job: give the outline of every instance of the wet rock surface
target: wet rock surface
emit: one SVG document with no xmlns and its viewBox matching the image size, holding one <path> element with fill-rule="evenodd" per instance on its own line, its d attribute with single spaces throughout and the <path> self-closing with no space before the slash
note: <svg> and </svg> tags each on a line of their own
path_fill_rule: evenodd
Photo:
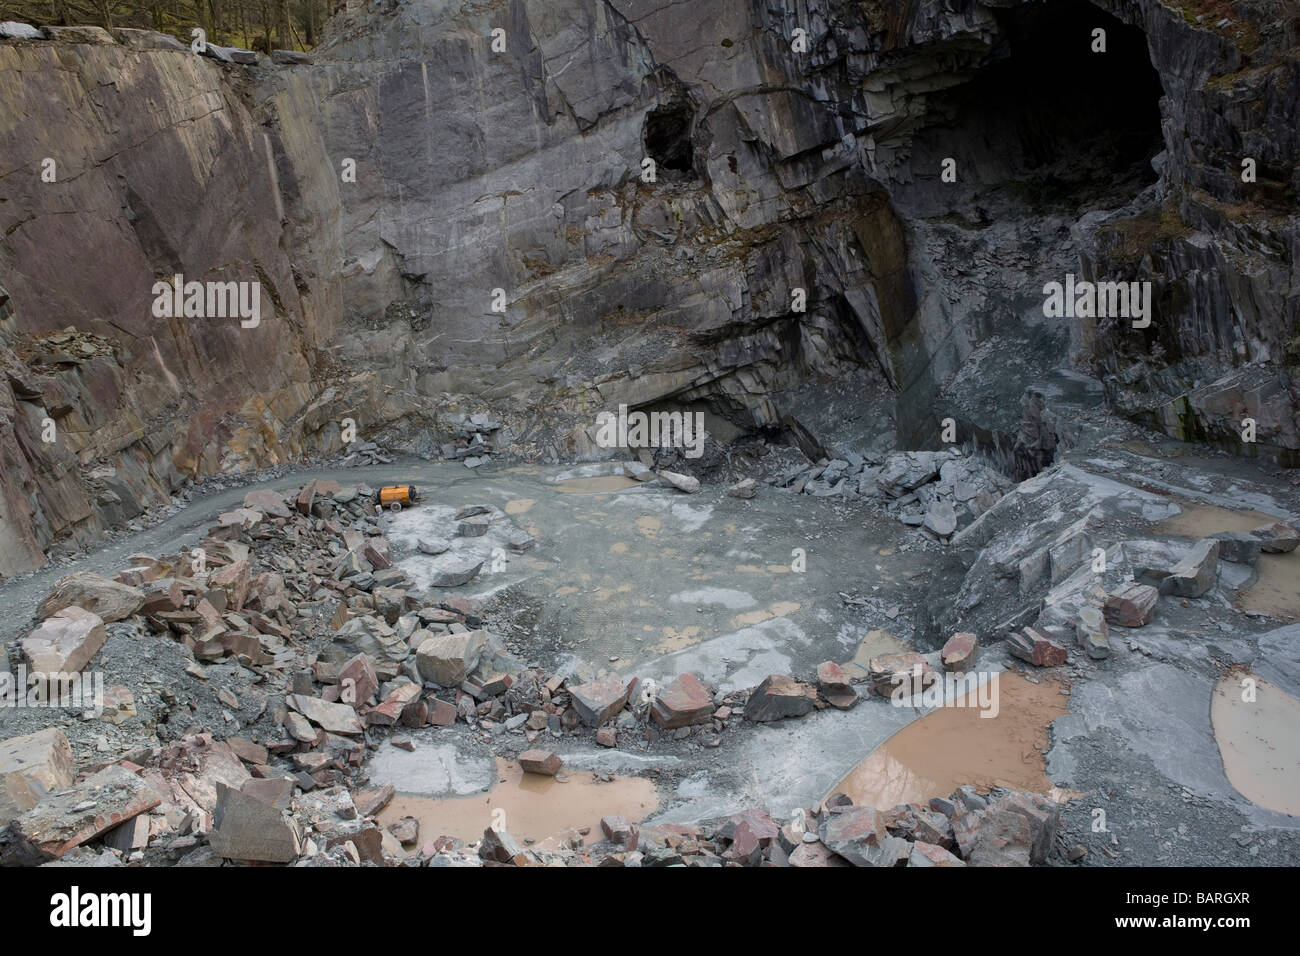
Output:
<svg viewBox="0 0 1300 956">
<path fill-rule="evenodd" d="M 153 31 L 0 23 L 4 108 L 21 122 L 0 131 L 0 153 L 14 172 L 59 156 L 59 187 L 10 171 L 0 218 L 0 580 L 0 691 L 23 704 L 0 708 L 0 862 L 116 865 L 1095 866 L 1133 864 L 1296 864 L 1300 851 L 1288 805 L 1250 779 L 1252 755 L 1228 732 L 1270 740 L 1300 689 L 1297 343 L 1293 24 L 1254 4 L 1219 22 L 1159 3 L 1031 5 L 803 4 L 808 48 L 792 50 L 789 10 L 711 1 L 693 5 L 523 1 L 510 6 L 507 54 L 484 43 L 496 7 L 342 4 L 312 54 L 209 46 L 205 57 Z M 965 704 L 1009 669 L 1069 704 L 1018 758 L 1045 779 L 1042 793 L 988 782 L 901 805 L 858 806 L 834 784 L 905 729 Z M 654 797 L 598 809 L 580 826 L 498 824 L 478 807 L 467 837 L 440 832 L 428 817 L 379 818 L 412 794 L 450 802 L 516 787 L 560 803 L 570 782 L 615 787 L 650 780 Z M 166 318 L 147 308 L 153 280 L 182 274 L 260 283 L 261 324 Z M 1044 284 L 1067 280 L 1151 283 L 1148 316 L 1047 313 Z M 603 443 L 595 415 L 629 410 L 670 416 L 677 447 Z M 1241 697 L 1246 673 L 1269 682 L 1267 726 L 1210 722 L 1211 695 Z M 1116 43 L 1104 77 L 1058 41 L 1098 21 Z M 385 511 L 376 490 L 411 481 L 424 499 Z M 90 704 L 44 705 L 72 686 L 91 688 Z"/>
</svg>

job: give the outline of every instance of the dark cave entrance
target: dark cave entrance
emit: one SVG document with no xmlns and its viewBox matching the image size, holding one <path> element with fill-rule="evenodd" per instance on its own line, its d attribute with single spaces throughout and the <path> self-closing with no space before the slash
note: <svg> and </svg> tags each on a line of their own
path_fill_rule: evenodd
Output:
<svg viewBox="0 0 1300 956">
<path fill-rule="evenodd" d="M 686 101 L 674 101 L 657 107 L 647 115 L 644 133 L 646 155 L 655 161 L 658 176 L 671 180 L 681 180 L 694 178 L 694 146 L 692 138 L 693 109 Z"/>
<path fill-rule="evenodd" d="M 972 80 L 931 100 L 936 116 L 915 138 L 912 167 L 927 176 L 937 176 L 943 157 L 957 160 L 958 180 L 984 193 L 992 187 L 1003 193 L 1007 203 L 1039 211 L 1111 208 L 1130 199 L 1158 178 L 1150 162 L 1163 148 L 1159 103 L 1164 91 L 1149 58 L 1145 34 L 1084 0 L 1056 0 L 994 12 L 1004 33 L 1004 56 L 979 71 Z M 1094 30 L 1105 30 L 1105 52 L 1093 52 Z"/>
</svg>

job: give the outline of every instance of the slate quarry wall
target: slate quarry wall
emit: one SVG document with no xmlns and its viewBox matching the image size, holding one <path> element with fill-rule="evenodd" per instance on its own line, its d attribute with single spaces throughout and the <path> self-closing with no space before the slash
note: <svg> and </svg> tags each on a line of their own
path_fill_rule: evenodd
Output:
<svg viewBox="0 0 1300 956">
<path fill-rule="evenodd" d="M 956 406 L 964 425 L 1001 429 L 1018 413 L 1022 382 L 987 382 L 997 413 L 965 408 L 944 389 L 992 336 L 1023 343 L 1045 364 L 1081 364 L 1102 378 L 1114 408 L 1169 433 L 1295 464 L 1300 453 L 1300 286 L 1297 282 L 1297 21 L 1283 4 L 1180 0 L 922 3 L 917 0 L 496 0 L 480 4 L 348 2 L 307 65 L 224 64 L 136 30 L 0 42 L 0 575 L 37 567 L 56 542 L 81 543 L 163 499 L 187 479 L 340 450 L 342 419 L 394 447 L 429 452 L 456 413 L 486 410 L 505 423 L 500 445 L 523 456 L 596 454 L 589 430 L 599 409 L 657 404 L 704 405 L 736 430 L 781 430 L 787 389 L 858 373 L 892 392 L 898 445 L 935 446 L 938 418 Z M 1042 316 L 1042 285 L 1066 275 L 1153 283 L 1154 317 L 1149 328 Z M 263 321 L 251 330 L 232 320 L 156 318 L 150 307 L 152 284 L 180 273 L 188 280 L 259 282 Z M 1243 447 L 1236 435 L 1243 416 L 1257 419 L 1259 443 Z M 1108 30 L 1105 55 L 1087 49 L 1094 25 Z M 1256 161 L 1256 181 L 1241 181 L 1245 157 Z M 644 158 L 656 161 L 655 182 L 642 180 Z M 943 160 L 955 160 L 956 182 L 943 181 Z"/>
</svg>

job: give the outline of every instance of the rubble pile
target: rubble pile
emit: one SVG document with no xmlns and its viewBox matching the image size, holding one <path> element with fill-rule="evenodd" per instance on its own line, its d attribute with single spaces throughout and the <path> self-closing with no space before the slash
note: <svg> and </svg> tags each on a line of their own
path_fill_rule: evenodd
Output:
<svg viewBox="0 0 1300 956">
<path fill-rule="evenodd" d="M 823 459 L 810 466 L 798 466 L 766 481 L 778 489 L 817 496 L 869 500 L 906 525 L 916 527 L 931 538 L 946 542 L 991 507 L 1013 483 L 991 467 L 954 449 L 900 452 L 885 455 L 860 455 L 846 452 L 845 458 Z"/>
<path fill-rule="evenodd" d="M 441 457 L 446 460 L 461 461 L 469 468 L 476 468 L 490 461 L 493 453 L 492 440 L 494 434 L 502 429 L 504 423 L 492 420 L 486 413 L 474 413 L 467 416 L 461 421 L 451 425 L 452 439 L 440 446 Z"/>
<path fill-rule="evenodd" d="M 965 788 L 951 799 L 881 811 L 852 805 L 842 794 L 799 814 L 799 833 L 755 810 L 716 824 L 640 826 L 609 816 L 596 843 L 580 832 L 524 849 L 506 833 L 490 829 L 471 846 L 443 834 L 421 835 L 414 817 L 383 828 L 373 818 L 393 797 L 393 787 L 368 790 L 367 754 L 385 744 L 414 749 L 411 730 L 455 728 L 519 763 L 526 773 L 556 776 L 564 761 L 547 747 L 549 739 L 588 738 L 600 747 L 646 749 L 668 739 L 714 748 L 746 727 L 853 707 L 866 697 L 919 693 L 939 680 L 938 670 L 968 672 L 979 658 L 980 638 L 971 630 L 952 633 L 939 652 L 880 654 L 854 677 L 832 660 L 818 666 L 812 682 L 773 673 L 752 689 L 719 693 L 689 672 L 662 683 L 608 672 L 586 680 L 544 672 L 497 632 L 480 602 L 441 593 L 447 575 L 470 581 L 444 566 L 428 590 L 417 589 L 398 567 L 372 488 L 316 479 L 289 493 L 253 489 L 188 552 L 156 557 L 137 553 L 112 579 L 83 571 L 61 578 L 38 608 L 40 623 L 18 646 L 30 671 L 76 673 L 104 646 L 108 625 L 175 642 L 191 654 L 187 675 L 206 681 L 205 668 L 234 665 L 252 677 L 245 689 L 215 688 L 229 726 L 198 728 L 107 762 L 74 767 L 68 740 L 58 728 L 8 740 L 0 750 L 0 860 L 11 863 L 54 861 L 204 865 L 232 861 L 305 865 L 757 865 L 834 866 L 1027 865 L 1045 860 L 1060 813 L 1048 798 L 1011 792 L 986 799 Z M 1111 627 L 1138 628 L 1150 621 L 1161 594 L 1196 596 L 1212 586 L 1218 557 L 1250 563 L 1262 553 L 1294 550 L 1300 531 L 1293 520 L 1261 527 L 1251 535 L 1218 535 L 1183 550 L 1144 540 L 1116 545 L 1112 571 L 1070 591 L 1075 574 L 1066 574 L 1036 620 L 1009 633 L 1009 651 L 1037 667 L 1065 664 L 1071 642 L 1093 657 L 1106 657 Z M 933 500 L 963 480 L 960 460 L 937 452 L 920 463 L 912 454 L 885 459 L 872 480 L 895 500 L 936 485 Z M 435 543 L 421 539 L 418 551 L 440 555 L 455 540 L 502 536 L 517 553 L 534 547 L 534 539 L 493 506 L 471 504 L 451 514 Z M 136 715 L 131 688 L 114 687 L 106 694 L 104 719 L 118 725 Z"/>
</svg>

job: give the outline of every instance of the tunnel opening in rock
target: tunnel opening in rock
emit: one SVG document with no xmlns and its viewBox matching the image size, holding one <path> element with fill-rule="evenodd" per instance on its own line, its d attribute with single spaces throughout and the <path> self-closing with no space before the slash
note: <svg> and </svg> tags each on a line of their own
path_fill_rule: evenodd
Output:
<svg viewBox="0 0 1300 956">
<path fill-rule="evenodd" d="M 1163 148 L 1160 107 L 1163 88 L 1149 57 L 1145 34 L 1084 0 L 1060 0 L 1050 3 L 1021 6 L 995 13 L 1003 35 L 1000 57 L 979 71 L 972 80 L 931 101 L 933 120 L 916 138 L 912 167 L 928 175 L 941 169 L 944 159 L 955 160 L 957 187 L 972 190 L 1002 211 L 1018 208 L 1030 213 L 1073 212 L 1123 205 L 1158 178 L 1151 162 Z"/>
<path fill-rule="evenodd" d="M 646 155 L 655 162 L 658 174 L 672 180 L 690 179 L 694 177 L 694 146 L 692 135 L 693 111 L 687 102 L 675 101 L 657 107 L 647 115 L 644 133 Z"/>
</svg>

